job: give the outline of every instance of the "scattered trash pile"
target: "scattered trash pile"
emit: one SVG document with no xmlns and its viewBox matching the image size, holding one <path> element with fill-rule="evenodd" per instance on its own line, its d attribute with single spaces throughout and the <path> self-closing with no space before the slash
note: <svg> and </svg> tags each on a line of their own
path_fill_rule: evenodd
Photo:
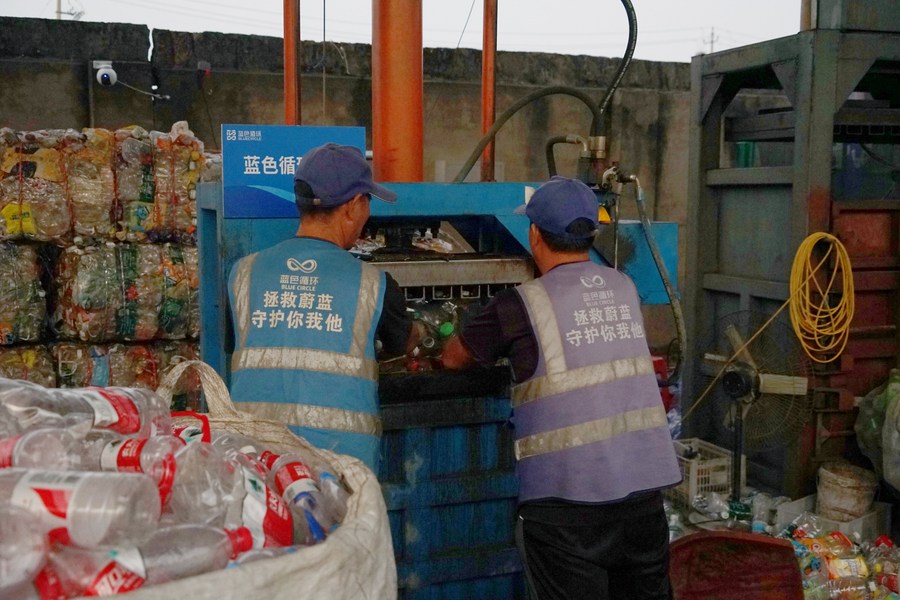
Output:
<svg viewBox="0 0 900 600">
<path fill-rule="evenodd" d="M 746 487 L 739 502 L 731 501 L 725 493 L 703 492 L 694 497 L 689 510 L 675 502 L 666 501 L 671 541 L 695 529 L 725 529 L 758 533 L 786 539 L 793 545 L 802 576 L 805 598 L 812 600 L 840 599 L 845 600 L 900 599 L 898 576 L 900 569 L 900 551 L 890 538 L 890 505 L 874 501 L 875 475 L 850 464 L 832 463 L 820 467 L 818 493 L 795 501 L 782 495 L 777 497 Z"/>
<path fill-rule="evenodd" d="M 350 494 L 327 463 L 311 452 L 266 447 L 252 438 L 233 433 L 213 432 L 196 422 L 173 425 L 168 408 L 153 391 L 126 387 L 50 389 L 26 382 L 0 379 L 0 598 L 56 600 L 80 596 L 106 596 L 297 551 L 325 540 L 344 520 Z"/>
</svg>

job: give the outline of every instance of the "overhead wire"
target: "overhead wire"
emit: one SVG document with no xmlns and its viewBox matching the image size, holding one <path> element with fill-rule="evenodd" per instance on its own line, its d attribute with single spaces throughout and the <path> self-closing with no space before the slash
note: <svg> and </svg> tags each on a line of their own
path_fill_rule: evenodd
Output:
<svg viewBox="0 0 900 600">
<path fill-rule="evenodd" d="M 468 13 L 457 43 L 456 48 L 458 50 L 469 23 L 475 4 L 476 0 L 472 0 Z M 424 119 L 427 122 L 441 95 L 437 94 L 431 104 L 425 112 Z"/>
</svg>

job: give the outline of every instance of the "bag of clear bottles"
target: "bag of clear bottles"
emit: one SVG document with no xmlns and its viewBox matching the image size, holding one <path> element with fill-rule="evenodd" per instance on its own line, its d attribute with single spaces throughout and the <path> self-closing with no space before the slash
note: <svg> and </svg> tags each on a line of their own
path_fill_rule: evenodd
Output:
<svg viewBox="0 0 900 600">
<path fill-rule="evenodd" d="M 174 426 L 167 401 L 151 390 L 129 387 L 46 388 L 30 382 L 0 379 L 0 598 L 52 600 L 85 596 L 108 596 L 204 574 L 263 568 L 264 559 L 309 551 L 312 564 L 321 559 L 311 546 L 319 546 L 339 555 L 344 544 L 325 544 L 344 524 L 353 495 L 341 476 L 324 457 L 308 446 L 266 443 L 239 433 L 209 428 L 207 416 L 185 417 Z M 219 586 L 214 574 L 206 585 Z"/>
</svg>

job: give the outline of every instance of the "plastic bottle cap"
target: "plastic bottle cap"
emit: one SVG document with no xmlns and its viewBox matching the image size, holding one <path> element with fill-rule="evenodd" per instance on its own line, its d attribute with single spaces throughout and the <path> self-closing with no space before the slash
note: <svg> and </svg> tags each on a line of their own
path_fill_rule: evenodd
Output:
<svg viewBox="0 0 900 600">
<path fill-rule="evenodd" d="M 246 527 L 241 527 L 233 530 L 225 530 L 232 544 L 232 554 L 230 558 L 234 559 L 238 555 L 253 548 L 253 540 L 251 531 Z"/>
<path fill-rule="evenodd" d="M 278 459 L 280 455 L 273 453 L 269 451 L 265 451 L 260 455 L 259 459 L 267 468 L 271 469 L 274 464 Z"/>
<path fill-rule="evenodd" d="M 452 336 L 455 330 L 454 324 L 451 322 L 445 322 L 440 325 L 439 330 L 439 334 L 443 337 L 448 337 Z"/>
</svg>

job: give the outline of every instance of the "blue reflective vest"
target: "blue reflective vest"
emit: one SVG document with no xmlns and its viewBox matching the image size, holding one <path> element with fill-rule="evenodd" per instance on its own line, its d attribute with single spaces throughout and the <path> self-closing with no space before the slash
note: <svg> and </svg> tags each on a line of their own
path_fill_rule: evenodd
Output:
<svg viewBox="0 0 900 600">
<path fill-rule="evenodd" d="M 385 274 L 329 242 L 311 238 L 293 238 L 239 260 L 232 270 L 228 283 L 235 337 L 235 351 L 232 358 L 231 394 L 237 408 L 260 417 L 280 421 L 315 446 L 358 457 L 377 472 L 381 423 L 378 413 L 377 379 L 379 370 L 375 359 L 374 336 L 383 306 Z"/>
</svg>

